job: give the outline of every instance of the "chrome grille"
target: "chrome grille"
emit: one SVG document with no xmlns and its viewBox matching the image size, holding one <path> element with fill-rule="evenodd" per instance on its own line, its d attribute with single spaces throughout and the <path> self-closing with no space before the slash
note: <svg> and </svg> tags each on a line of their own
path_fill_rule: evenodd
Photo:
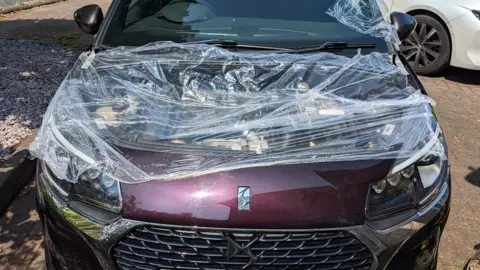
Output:
<svg viewBox="0 0 480 270">
<path fill-rule="evenodd" d="M 243 231 L 215 229 L 162 227 L 156 226 L 141 226 L 132 230 L 115 246 L 113 254 L 119 269 L 200 269 L 204 270 L 237 269 L 284 269 L 295 270 L 318 269 L 371 269 L 373 258 L 368 248 L 351 234 L 345 231 L 275 231 L 247 230 Z"/>
</svg>

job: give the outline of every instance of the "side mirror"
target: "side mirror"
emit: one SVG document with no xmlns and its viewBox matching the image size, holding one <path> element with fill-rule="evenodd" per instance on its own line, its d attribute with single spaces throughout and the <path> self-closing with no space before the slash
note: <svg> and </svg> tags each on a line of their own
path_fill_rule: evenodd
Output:
<svg viewBox="0 0 480 270">
<path fill-rule="evenodd" d="M 85 33 L 93 35 L 97 33 L 104 18 L 104 16 L 100 6 L 93 4 L 82 7 L 74 12 L 74 20 L 80 29 Z"/>
<path fill-rule="evenodd" d="M 400 41 L 402 41 L 408 38 L 413 32 L 416 28 L 417 24 L 416 20 L 411 16 L 407 14 L 400 12 L 392 12 L 390 15 L 391 22 L 394 26 L 397 31 Z"/>
</svg>

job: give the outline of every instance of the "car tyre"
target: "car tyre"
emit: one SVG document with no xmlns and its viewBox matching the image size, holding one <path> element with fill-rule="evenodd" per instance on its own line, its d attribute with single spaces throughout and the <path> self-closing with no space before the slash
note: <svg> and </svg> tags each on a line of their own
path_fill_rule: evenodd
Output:
<svg viewBox="0 0 480 270">
<path fill-rule="evenodd" d="M 423 14 L 414 16 L 417 22 L 417 27 L 410 37 L 403 41 L 400 47 L 400 51 L 418 75 L 432 75 L 440 72 L 449 66 L 451 55 L 451 44 L 448 32 L 444 25 L 435 18 Z"/>
</svg>

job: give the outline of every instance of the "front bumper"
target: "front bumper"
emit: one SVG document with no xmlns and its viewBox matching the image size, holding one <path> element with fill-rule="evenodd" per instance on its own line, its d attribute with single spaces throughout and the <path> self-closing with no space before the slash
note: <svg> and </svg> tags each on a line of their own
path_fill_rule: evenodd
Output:
<svg viewBox="0 0 480 270">
<path fill-rule="evenodd" d="M 148 224 L 144 222 L 124 219 L 120 217 L 104 215 L 96 212 L 97 216 L 102 216 L 102 220 L 98 219 L 94 221 L 82 214 L 79 205 L 73 206 L 55 197 L 46 182 L 43 173 L 36 176 L 38 180 L 38 194 L 37 203 L 43 226 L 45 237 L 46 259 L 48 269 L 117 269 L 112 254 L 112 249 L 121 238 L 134 227 Z M 435 199 L 426 207 L 413 216 L 386 229 L 374 229 L 375 223 L 337 229 L 345 230 L 353 234 L 369 248 L 375 257 L 372 269 L 432 269 L 435 264 L 439 240 L 448 216 L 450 208 L 450 175 L 449 171 L 445 174 L 446 179 Z"/>
</svg>

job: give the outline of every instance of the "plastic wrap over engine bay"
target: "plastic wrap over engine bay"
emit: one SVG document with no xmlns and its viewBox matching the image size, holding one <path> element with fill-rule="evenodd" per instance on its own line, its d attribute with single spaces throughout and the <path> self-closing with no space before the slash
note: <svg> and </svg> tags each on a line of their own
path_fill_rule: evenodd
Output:
<svg viewBox="0 0 480 270">
<path fill-rule="evenodd" d="M 405 159 L 429 153 L 443 154 L 442 146 L 438 139 L 438 128 L 431 107 L 433 100 L 410 86 L 405 68 L 393 64 L 391 55 L 374 52 L 364 55 L 360 50 L 352 57 L 323 52 L 300 54 L 239 51 L 232 51 L 204 44 L 179 44 L 168 42 L 158 42 L 135 48 L 121 47 L 95 53 L 89 52 L 83 53 L 58 90 L 47 111 L 41 128 L 30 148 L 33 155 L 43 160 L 57 177 L 75 183 L 81 174 L 91 170 L 99 171 L 113 179 L 130 184 L 153 180 L 175 180 L 203 174 L 250 167 L 289 164 L 374 159 Z M 155 174 L 136 163 L 136 159 L 128 154 L 130 149 L 161 153 L 164 158 L 151 160 L 150 167 L 155 168 Z M 380 27 L 386 41 L 395 35 Z M 352 4 L 357 1 L 339 1 Z"/>
</svg>

